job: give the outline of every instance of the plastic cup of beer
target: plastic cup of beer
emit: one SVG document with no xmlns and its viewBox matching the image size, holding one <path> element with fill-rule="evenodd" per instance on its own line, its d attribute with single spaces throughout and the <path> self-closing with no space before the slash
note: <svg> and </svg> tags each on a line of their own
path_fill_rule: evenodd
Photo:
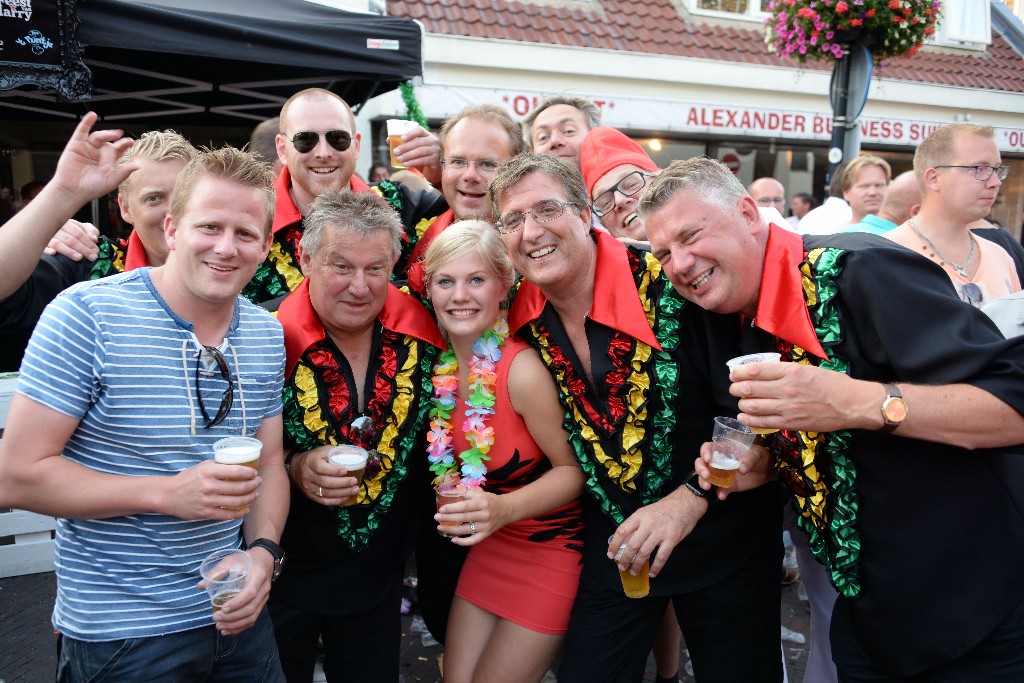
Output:
<svg viewBox="0 0 1024 683">
<path fill-rule="evenodd" d="M 213 446 L 215 461 L 222 464 L 241 465 L 257 469 L 259 465 L 262 444 L 258 439 L 247 437 L 228 437 L 216 441 Z M 227 507 L 224 509 L 243 510 L 249 506 L 238 506 L 236 507 Z"/>
<path fill-rule="evenodd" d="M 649 568 L 649 560 L 645 560 L 639 572 L 635 576 L 628 571 L 619 570 L 619 574 L 624 593 L 626 597 L 634 599 L 647 597 L 650 589 Z M 627 544 L 624 543 L 612 560 L 617 563 L 628 550 Z"/>
<path fill-rule="evenodd" d="M 781 362 L 781 354 L 776 352 L 764 352 L 760 353 L 749 354 L 733 358 L 726 362 L 730 372 L 733 368 L 751 363 L 766 362 Z M 768 434 L 780 431 L 776 428 L 749 427 L 756 434 Z"/>
<path fill-rule="evenodd" d="M 756 435 L 751 429 L 734 418 L 724 417 L 716 417 L 713 435 L 713 454 L 709 469 L 708 481 L 713 485 L 723 488 L 728 488 L 732 486 L 742 458 L 754 441 Z"/>
<path fill-rule="evenodd" d="M 220 611 L 224 604 L 243 590 L 252 567 L 252 559 L 249 554 L 241 550 L 224 549 L 214 552 L 205 558 L 200 566 L 200 572 L 207 592 L 210 598 L 214 613 Z"/>
<path fill-rule="evenodd" d="M 361 483 L 364 475 L 368 458 L 368 451 L 358 446 L 345 444 L 336 446 L 328 451 L 328 459 L 331 464 L 342 466 L 347 470 L 347 476 L 354 477 Z M 350 506 L 356 503 L 358 495 L 354 495 L 341 502 L 340 506 Z"/>
<path fill-rule="evenodd" d="M 404 143 L 401 136 L 419 125 L 415 122 L 410 120 L 400 119 L 389 119 L 386 121 L 387 131 L 387 137 L 390 154 L 390 166 L 397 168 L 406 168 L 395 156 L 394 149 Z"/>
<path fill-rule="evenodd" d="M 467 499 L 469 491 L 468 488 L 460 484 L 442 484 L 435 487 L 436 510 L 439 512 L 444 505 L 460 502 Z M 455 521 L 443 521 L 439 523 L 443 527 L 455 527 L 461 525 L 463 522 Z"/>
</svg>

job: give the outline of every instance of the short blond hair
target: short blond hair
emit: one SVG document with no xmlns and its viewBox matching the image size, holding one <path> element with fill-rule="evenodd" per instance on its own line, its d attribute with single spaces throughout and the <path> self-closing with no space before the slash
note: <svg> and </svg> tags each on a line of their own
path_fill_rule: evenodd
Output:
<svg viewBox="0 0 1024 683">
<path fill-rule="evenodd" d="M 862 169 L 872 166 L 880 167 L 884 172 L 887 184 L 891 181 L 892 177 L 890 164 L 880 157 L 869 155 L 864 155 L 856 158 L 849 162 L 843 173 L 841 185 L 844 193 L 849 191 L 856 182 L 856 177 Z"/>
<path fill-rule="evenodd" d="M 201 178 L 208 177 L 226 180 L 251 188 L 259 190 L 264 194 L 264 207 L 266 211 L 266 218 L 264 228 L 264 238 L 270 234 L 273 222 L 275 203 L 274 177 L 272 166 L 255 153 L 227 146 L 217 149 L 201 149 L 196 155 L 184 168 L 179 175 L 171 197 L 170 217 L 177 223 L 186 212 L 190 198 L 195 187 Z"/>
<path fill-rule="evenodd" d="M 143 133 L 117 162 L 114 167 L 119 168 L 132 161 L 143 159 L 159 162 L 177 160 L 187 163 L 193 159 L 199 152 L 190 142 L 177 132 L 169 129 L 162 131 L 150 131 Z M 131 192 L 133 173 L 118 186 L 118 196 L 123 199 L 128 199 Z"/>
<path fill-rule="evenodd" d="M 955 123 L 942 126 L 931 133 L 916 148 L 913 160 L 913 168 L 919 186 L 924 192 L 924 174 L 928 169 L 951 162 L 956 152 L 956 140 L 958 134 L 971 135 L 990 139 L 994 139 L 995 129 L 991 126 L 966 123 Z"/>
<path fill-rule="evenodd" d="M 505 245 L 496 228 L 489 222 L 478 219 L 469 219 L 454 223 L 443 231 L 431 243 L 426 251 L 424 259 L 424 281 L 428 289 L 434 275 L 439 268 L 469 253 L 475 253 L 498 278 L 502 286 L 506 291 L 511 288 L 515 278 L 514 270 Z"/>
</svg>

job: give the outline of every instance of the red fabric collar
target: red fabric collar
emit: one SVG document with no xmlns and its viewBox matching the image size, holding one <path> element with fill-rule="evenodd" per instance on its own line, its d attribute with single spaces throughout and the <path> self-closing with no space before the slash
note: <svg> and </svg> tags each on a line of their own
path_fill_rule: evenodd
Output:
<svg viewBox="0 0 1024 683">
<path fill-rule="evenodd" d="M 299 358 L 310 346 L 323 340 L 327 334 L 310 301 L 307 278 L 280 303 L 277 317 L 283 327 L 287 359 L 286 364 L 286 376 L 290 376 Z M 389 283 L 386 300 L 377 320 L 387 329 L 401 335 L 411 336 L 443 349 L 447 346 L 432 317 L 415 298 L 403 292 Z"/>
<path fill-rule="evenodd" d="M 810 317 L 804 294 L 800 265 L 805 259 L 802 236 L 771 223 L 766 249 L 754 326 L 774 336 L 794 344 L 823 359 L 829 358 L 819 341 Z"/>
<path fill-rule="evenodd" d="M 284 228 L 302 220 L 302 216 L 292 199 L 290 194 L 291 180 L 288 168 L 284 166 L 275 182 L 276 204 L 272 232 L 276 233 Z M 350 189 L 355 192 L 365 192 L 371 188 L 353 174 L 349 184 Z"/>
<path fill-rule="evenodd" d="M 656 349 L 662 349 L 651 328 L 637 292 L 626 248 L 623 244 L 607 233 L 596 231 L 597 250 L 593 304 L 588 318 L 643 342 Z M 546 297 L 537 286 L 527 281 L 523 281 L 516 294 L 509 316 L 510 329 L 513 333 L 526 324 L 540 316 L 547 301 Z"/>
<path fill-rule="evenodd" d="M 141 240 L 138 236 L 137 232 L 133 229 L 129 236 L 125 255 L 124 268 L 126 272 L 139 268 L 151 265 Z"/>
<path fill-rule="evenodd" d="M 413 249 L 407 262 L 406 270 L 414 264 L 424 258 L 426 250 L 432 241 L 454 222 L 454 215 L 453 210 L 449 208 L 438 216 L 431 223 L 427 229 L 419 239 Z"/>
</svg>

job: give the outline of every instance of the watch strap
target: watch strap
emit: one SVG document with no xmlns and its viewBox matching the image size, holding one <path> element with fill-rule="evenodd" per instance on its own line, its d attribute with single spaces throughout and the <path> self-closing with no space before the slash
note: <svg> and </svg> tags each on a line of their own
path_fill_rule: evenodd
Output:
<svg viewBox="0 0 1024 683">
<path fill-rule="evenodd" d="M 247 546 L 247 551 L 260 546 L 269 552 L 273 558 L 274 562 L 274 572 L 272 580 L 277 578 L 280 574 L 283 567 L 285 552 L 283 548 L 278 544 L 266 538 L 258 538 Z"/>
</svg>

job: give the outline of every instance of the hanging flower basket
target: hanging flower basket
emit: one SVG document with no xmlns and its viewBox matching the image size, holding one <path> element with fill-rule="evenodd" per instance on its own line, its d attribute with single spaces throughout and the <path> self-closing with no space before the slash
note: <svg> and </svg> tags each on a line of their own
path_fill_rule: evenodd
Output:
<svg viewBox="0 0 1024 683">
<path fill-rule="evenodd" d="M 915 54 L 928 36 L 934 34 L 942 4 L 937 0 L 771 0 L 767 10 L 770 15 L 766 20 L 766 42 L 770 50 L 784 57 L 795 58 L 802 63 L 809 59 L 826 61 L 841 58 L 845 46 L 860 44 L 869 46 L 876 61 Z"/>
</svg>

